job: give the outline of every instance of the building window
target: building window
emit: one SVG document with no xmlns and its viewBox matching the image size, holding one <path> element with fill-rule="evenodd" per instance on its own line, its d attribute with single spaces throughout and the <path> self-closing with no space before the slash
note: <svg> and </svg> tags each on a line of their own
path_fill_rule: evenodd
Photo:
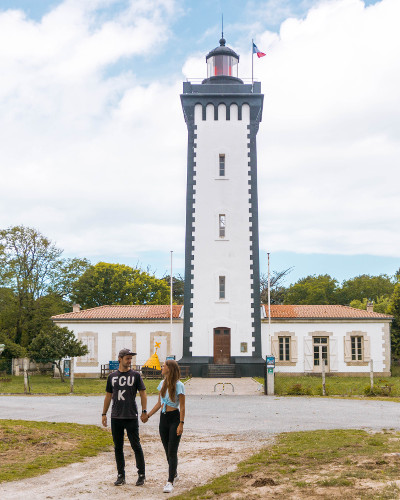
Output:
<svg viewBox="0 0 400 500">
<path fill-rule="evenodd" d="M 226 215 L 224 214 L 219 214 L 219 236 L 220 238 L 224 238 L 226 233 Z"/>
<path fill-rule="evenodd" d="M 321 347 L 322 358 L 324 361 L 324 363 L 327 367 L 328 361 L 328 338 L 326 337 L 315 337 L 313 338 L 314 348 L 314 366 L 320 366 L 320 353 L 320 345 Z"/>
<path fill-rule="evenodd" d="M 290 361 L 290 337 L 279 337 L 279 361 Z"/>
<path fill-rule="evenodd" d="M 219 276 L 219 299 L 225 299 L 225 276 Z"/>
<path fill-rule="evenodd" d="M 225 154 L 220 154 L 219 157 L 219 175 L 220 177 L 224 177 L 225 175 Z"/>
<path fill-rule="evenodd" d="M 363 353 L 362 344 L 363 338 L 360 336 L 352 336 L 351 339 L 351 357 L 352 361 L 362 361 L 363 359 Z"/>
</svg>

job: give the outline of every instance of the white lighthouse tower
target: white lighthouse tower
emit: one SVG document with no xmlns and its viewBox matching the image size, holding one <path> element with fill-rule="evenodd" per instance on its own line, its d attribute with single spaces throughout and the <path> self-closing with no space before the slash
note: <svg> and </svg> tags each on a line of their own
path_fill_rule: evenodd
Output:
<svg viewBox="0 0 400 500">
<path fill-rule="evenodd" d="M 261 326 L 260 303 L 256 136 L 262 116 L 263 97 L 260 83 L 245 84 L 238 77 L 239 56 L 226 45 L 222 37 L 219 45 L 207 55 L 207 77 L 200 85 L 184 81 L 181 100 L 188 131 L 186 229 L 183 357 L 179 363 L 190 365 L 193 376 L 251 376 L 264 374 L 261 347 Z"/>
</svg>

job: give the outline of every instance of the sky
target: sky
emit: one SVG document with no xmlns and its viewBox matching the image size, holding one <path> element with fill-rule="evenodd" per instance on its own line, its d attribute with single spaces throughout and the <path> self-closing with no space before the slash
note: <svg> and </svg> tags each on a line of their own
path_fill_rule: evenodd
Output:
<svg viewBox="0 0 400 500">
<path fill-rule="evenodd" d="M 396 0 L 257 0 L 0 0 L 0 229 L 21 224 L 36 228 L 62 248 L 66 257 L 86 257 L 93 263 L 101 261 L 138 265 L 159 275 L 168 274 L 172 249 L 174 272 L 183 274 L 184 257 L 187 133 L 180 102 L 183 80 L 206 77 L 205 55 L 219 43 L 222 13 L 227 44 L 240 54 L 239 77 L 251 78 L 251 39 L 268 55 L 254 61 L 254 77 L 262 83 L 264 110 L 257 141 L 261 273 L 267 270 L 267 251 L 271 256 L 271 270 L 293 268 L 286 283 L 311 274 L 329 274 L 340 281 L 362 274 L 394 274 L 400 267 L 400 29 L 400 2 Z"/>
</svg>

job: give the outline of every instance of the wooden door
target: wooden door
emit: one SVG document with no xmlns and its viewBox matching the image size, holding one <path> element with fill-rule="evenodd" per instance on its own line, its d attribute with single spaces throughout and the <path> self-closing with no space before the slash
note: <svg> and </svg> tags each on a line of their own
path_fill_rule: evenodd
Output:
<svg viewBox="0 0 400 500">
<path fill-rule="evenodd" d="M 214 364 L 230 364 L 230 328 L 219 327 L 214 329 Z"/>
<path fill-rule="evenodd" d="M 322 363 L 326 364 L 325 365 L 325 372 L 329 372 L 329 348 L 328 350 L 329 342 L 329 337 L 313 337 L 314 364 L 314 372 L 321 373 L 322 369 Z"/>
</svg>

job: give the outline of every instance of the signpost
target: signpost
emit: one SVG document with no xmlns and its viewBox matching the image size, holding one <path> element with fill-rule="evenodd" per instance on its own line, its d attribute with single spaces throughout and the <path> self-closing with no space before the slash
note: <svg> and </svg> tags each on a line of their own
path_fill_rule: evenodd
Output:
<svg viewBox="0 0 400 500">
<path fill-rule="evenodd" d="M 266 394 L 269 395 L 274 395 L 274 375 L 275 361 L 275 357 L 273 356 L 267 356 L 266 359 Z"/>
</svg>

